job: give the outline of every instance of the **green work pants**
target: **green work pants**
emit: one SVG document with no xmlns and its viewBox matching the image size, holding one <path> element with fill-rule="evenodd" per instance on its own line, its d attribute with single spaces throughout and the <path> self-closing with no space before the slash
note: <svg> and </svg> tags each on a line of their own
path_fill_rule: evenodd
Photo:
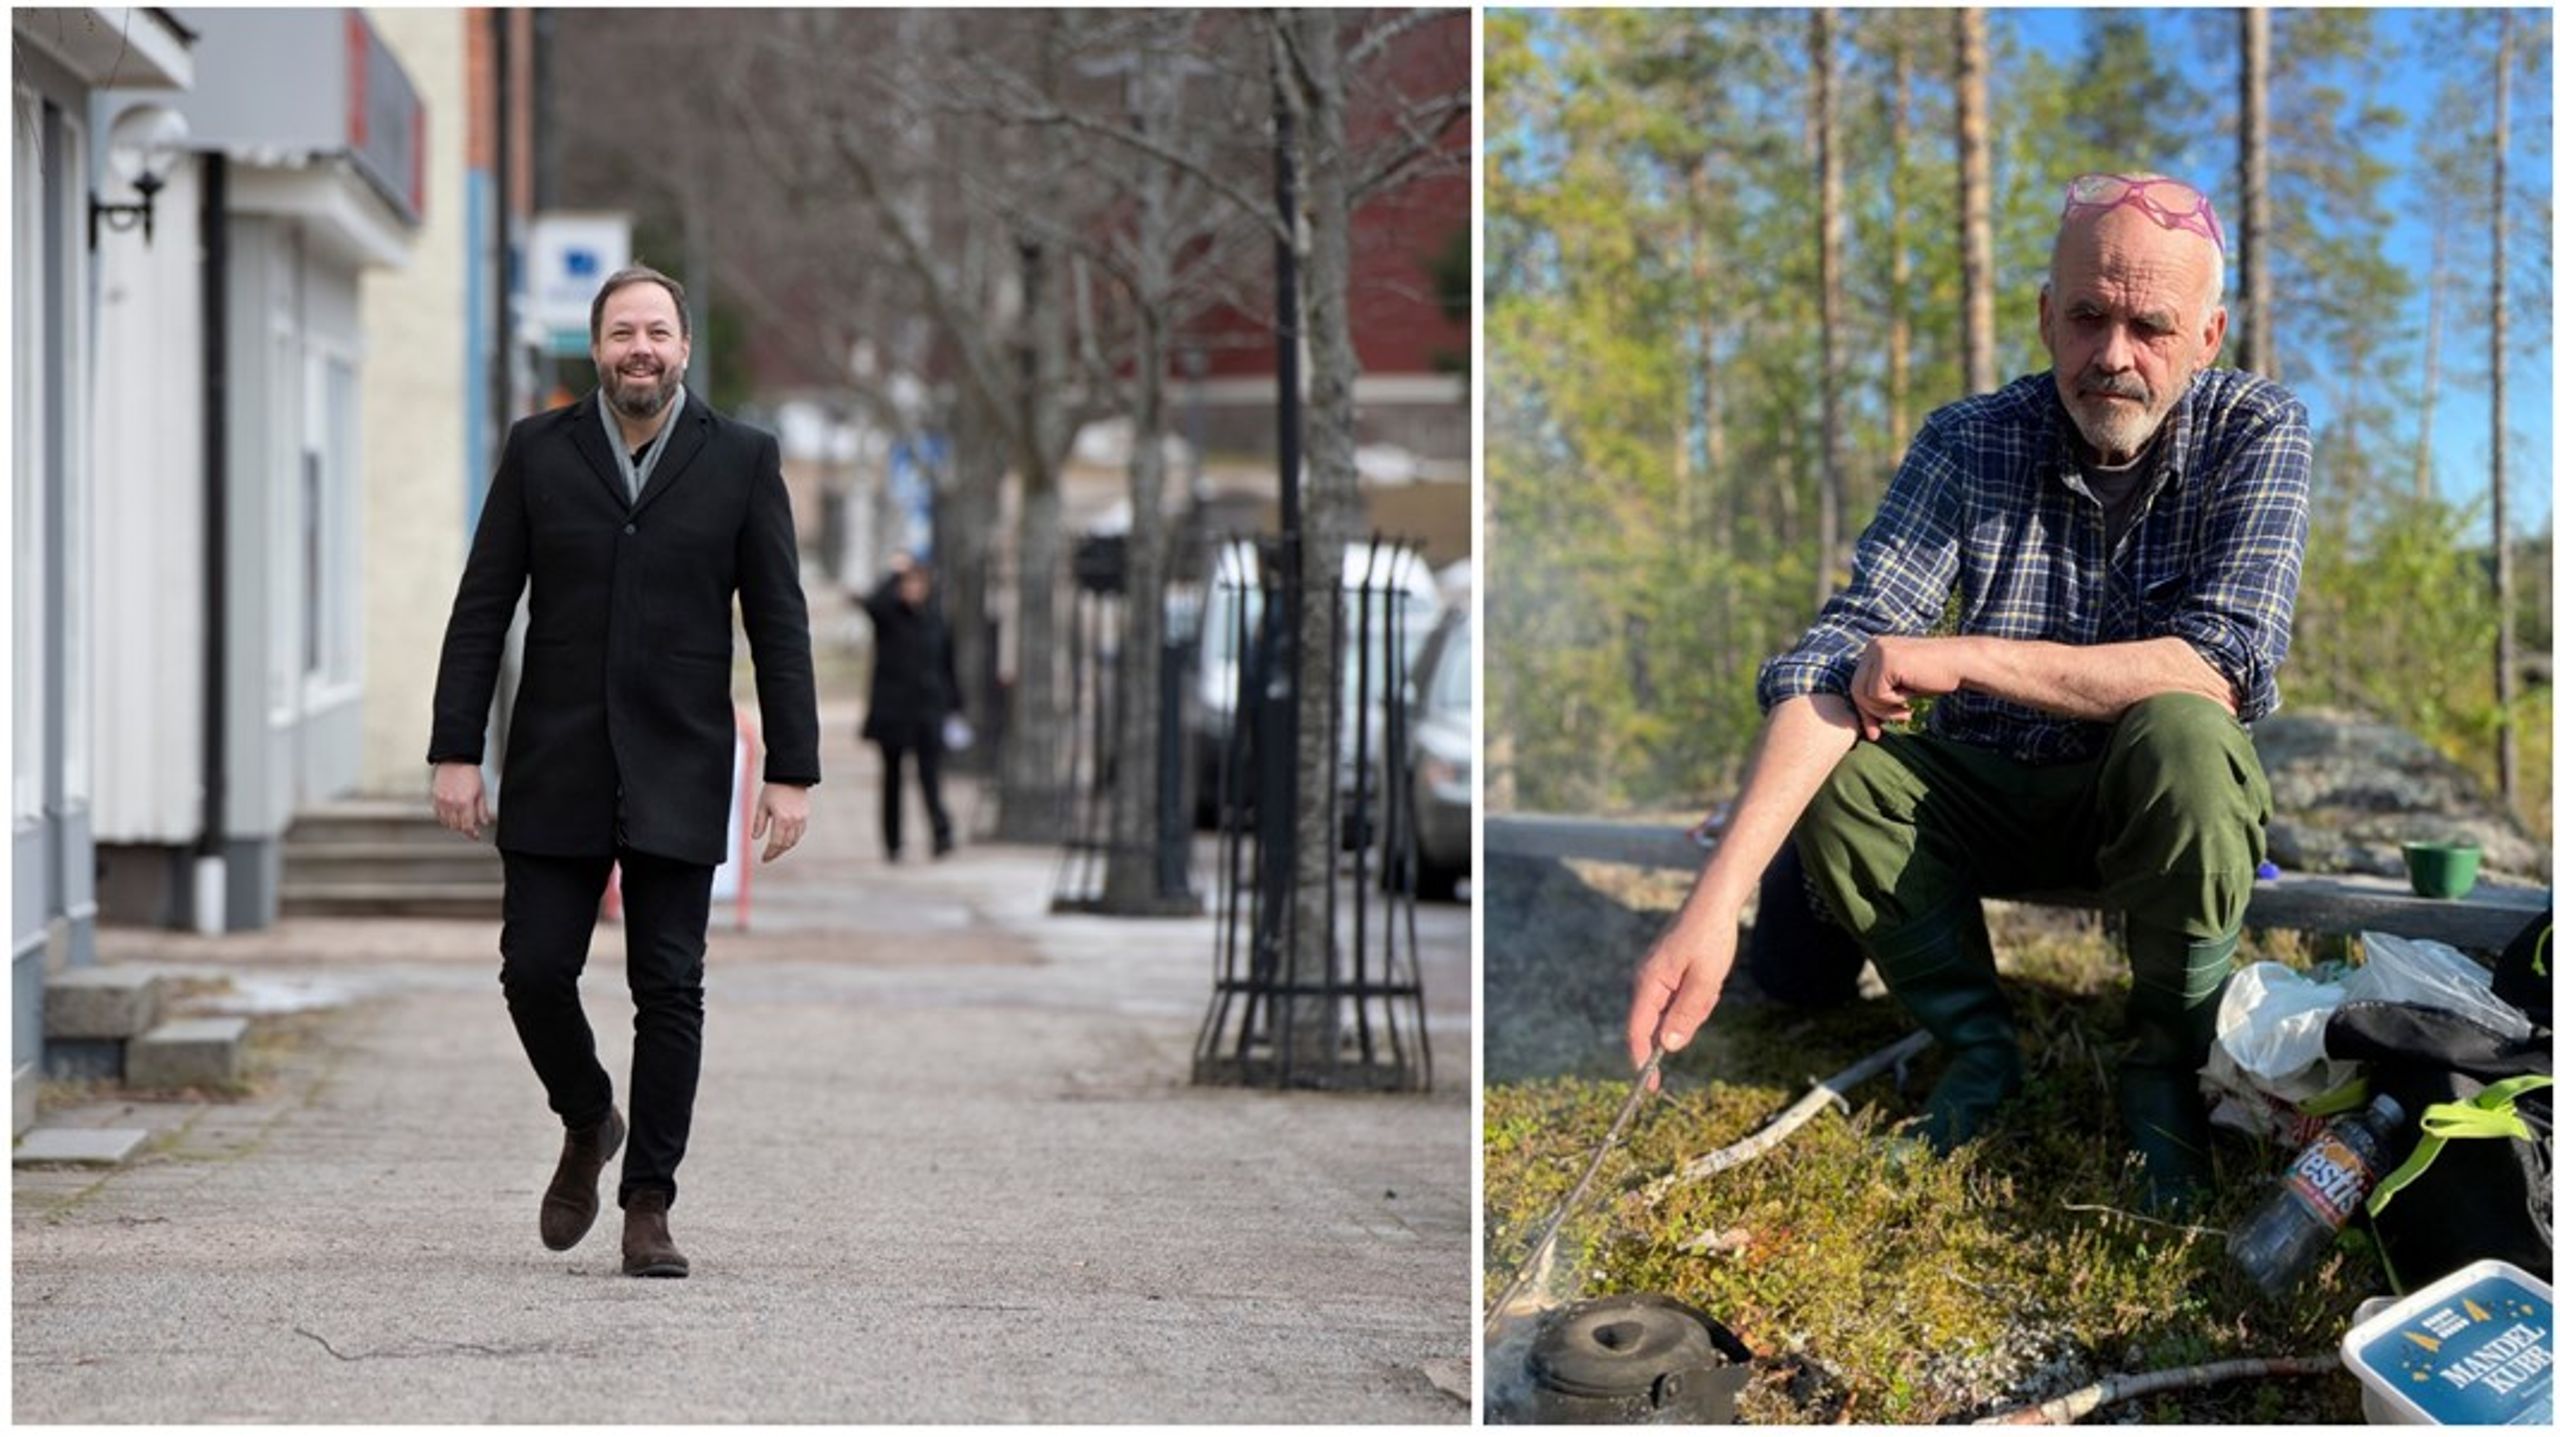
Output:
<svg viewBox="0 0 2560 1437">
<path fill-rule="evenodd" d="M 2029 766 L 1984 749 L 1923 734 L 1887 733 L 1880 742 L 1857 744 L 1834 771 L 1797 826 L 1796 841 L 1804 867 L 1836 917 L 1870 949 L 1954 900 L 2068 890 L 2090 891 L 2134 925 L 2204 943 L 2237 931 L 2265 848 L 2269 791 L 2246 731 L 2221 707 L 2197 695 L 2167 694 L 2137 703 L 2120 718 L 2103 755 L 2072 764 Z"/>
</svg>

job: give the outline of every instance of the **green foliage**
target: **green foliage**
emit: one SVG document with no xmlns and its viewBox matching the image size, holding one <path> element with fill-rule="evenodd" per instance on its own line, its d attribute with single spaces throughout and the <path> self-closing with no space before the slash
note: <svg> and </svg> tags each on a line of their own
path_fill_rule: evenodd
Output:
<svg viewBox="0 0 2560 1437">
<path fill-rule="evenodd" d="M 1755 671 L 1812 621 L 1820 459 L 1817 229 L 1805 11 L 1492 11 L 1486 26 L 1487 728 L 1495 785 L 1523 809 L 1689 808 L 1730 783 L 1756 731 Z M 2480 515 L 2443 508 L 2444 475 L 2421 489 L 2415 415 L 2436 399 L 2420 374 L 2424 285 L 2383 244 L 2414 190 L 2449 231 L 2441 388 L 2485 386 L 2485 103 L 2496 28 L 2471 11 L 2392 31 L 2364 10 L 2278 11 L 2270 80 L 2275 234 L 2246 238 L 2275 277 L 2280 377 L 2311 402 L 2317 433 L 2313 532 L 2286 691 L 2290 701 L 2342 702 L 2405 723 L 2488 777 L 2495 753 Z M 1962 391 L 1950 12 L 1888 9 L 1837 15 L 1846 241 L 1846 535 L 1864 527 L 1917 424 Z M 2084 169 L 2159 169 L 2219 186 L 2235 228 L 2239 21 L 2232 12 L 2094 12 L 2068 54 L 2030 48 L 2017 15 L 1993 11 L 1991 68 L 1997 359 L 2003 377 L 2044 368 L 2034 306 L 2064 182 Z M 2527 662 L 2525 789 L 2547 834 L 2550 608 L 2541 549 L 2521 549 L 2518 621 Z M 2549 196 L 2522 177 L 2507 196 L 2511 241 L 2515 354 L 2548 352 Z M 2549 17 L 2516 15 L 2517 153 L 2547 153 Z M 2386 80 L 2410 66 L 2440 80 L 2427 115 L 2402 113 Z M 2549 460 L 2510 443 L 2511 488 L 2548 482 Z M 2399 174 L 2384 142 L 2415 133 L 2426 174 Z"/>
</svg>

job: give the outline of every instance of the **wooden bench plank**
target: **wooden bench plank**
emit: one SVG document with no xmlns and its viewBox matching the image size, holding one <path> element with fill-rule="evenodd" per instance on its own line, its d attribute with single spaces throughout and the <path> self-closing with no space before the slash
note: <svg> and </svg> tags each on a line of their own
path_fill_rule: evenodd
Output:
<svg viewBox="0 0 2560 1437">
<path fill-rule="evenodd" d="M 2256 883 L 2246 920 L 2251 926 L 2313 932 L 2352 934 L 2374 930 L 2485 952 L 2502 948 L 2553 901 L 2549 888 L 2483 882 L 2462 900 L 2428 900 L 2409 891 L 2405 881 L 2366 875 L 2289 875 Z M 1541 814 L 1486 815 L 1483 827 L 1486 856 L 1556 860 L 1577 859 L 1693 873 L 1713 850 L 1689 839 L 1681 826 Z M 2098 907 L 2094 895 L 2082 893 L 2022 895 L 2018 901 L 2091 909 Z"/>
</svg>

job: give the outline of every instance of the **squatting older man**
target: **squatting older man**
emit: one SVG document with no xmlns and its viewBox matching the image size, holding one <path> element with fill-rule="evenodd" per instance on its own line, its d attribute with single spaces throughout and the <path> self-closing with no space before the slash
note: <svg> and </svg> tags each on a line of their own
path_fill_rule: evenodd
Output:
<svg viewBox="0 0 2560 1437">
<path fill-rule="evenodd" d="M 2037 314 L 2052 368 L 1931 414 L 1858 545 L 1853 576 L 1798 644 L 1762 667 L 1757 695 L 1767 716 L 1726 834 L 1673 923 L 1639 965 L 1626 1030 L 1632 1057 L 1684 1047 L 1710 1013 L 1734 958 L 1741 902 L 1790 833 L 1814 888 L 1948 1057 L 1918 1130 L 1940 1152 L 1982 1133 L 2022 1081 L 2016 1026 L 1997 980 L 1981 896 L 2088 888 L 2124 915 L 2132 974 L 2128 1050 L 2115 1075 L 2125 1139 L 2144 1161 L 2144 1201 L 2157 1209 L 2187 1203 L 2209 1179 L 2207 1124 L 2197 1082 L 2263 844 L 2269 793 L 2244 725 L 2275 709 L 2306 529 L 2310 438 L 2303 404 L 2263 377 L 2212 368 L 2224 337 L 2222 228 L 2204 193 L 2159 175 L 2086 174 L 2069 185 Z M 1919 731 L 1893 729 L 1922 697 L 1935 699 Z M 1956 633 L 1933 637 L 1953 597 Z"/>
</svg>

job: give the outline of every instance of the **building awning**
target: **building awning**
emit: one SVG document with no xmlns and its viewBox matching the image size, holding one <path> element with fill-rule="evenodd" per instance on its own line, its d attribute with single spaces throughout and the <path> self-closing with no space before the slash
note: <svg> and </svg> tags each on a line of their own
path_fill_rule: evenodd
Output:
<svg viewBox="0 0 2560 1437">
<path fill-rule="evenodd" d="M 161 10 L 144 7 L 71 7 L 12 10 L 13 40 L 51 56 L 90 87 L 139 90 L 186 89 L 194 85 L 192 35 Z"/>
<path fill-rule="evenodd" d="M 227 195 L 230 212 L 300 221 L 315 249 L 350 268 L 402 268 L 409 262 L 417 227 L 390 205 L 345 152 L 292 151 L 266 146 L 217 146 L 231 165 Z"/>
</svg>

